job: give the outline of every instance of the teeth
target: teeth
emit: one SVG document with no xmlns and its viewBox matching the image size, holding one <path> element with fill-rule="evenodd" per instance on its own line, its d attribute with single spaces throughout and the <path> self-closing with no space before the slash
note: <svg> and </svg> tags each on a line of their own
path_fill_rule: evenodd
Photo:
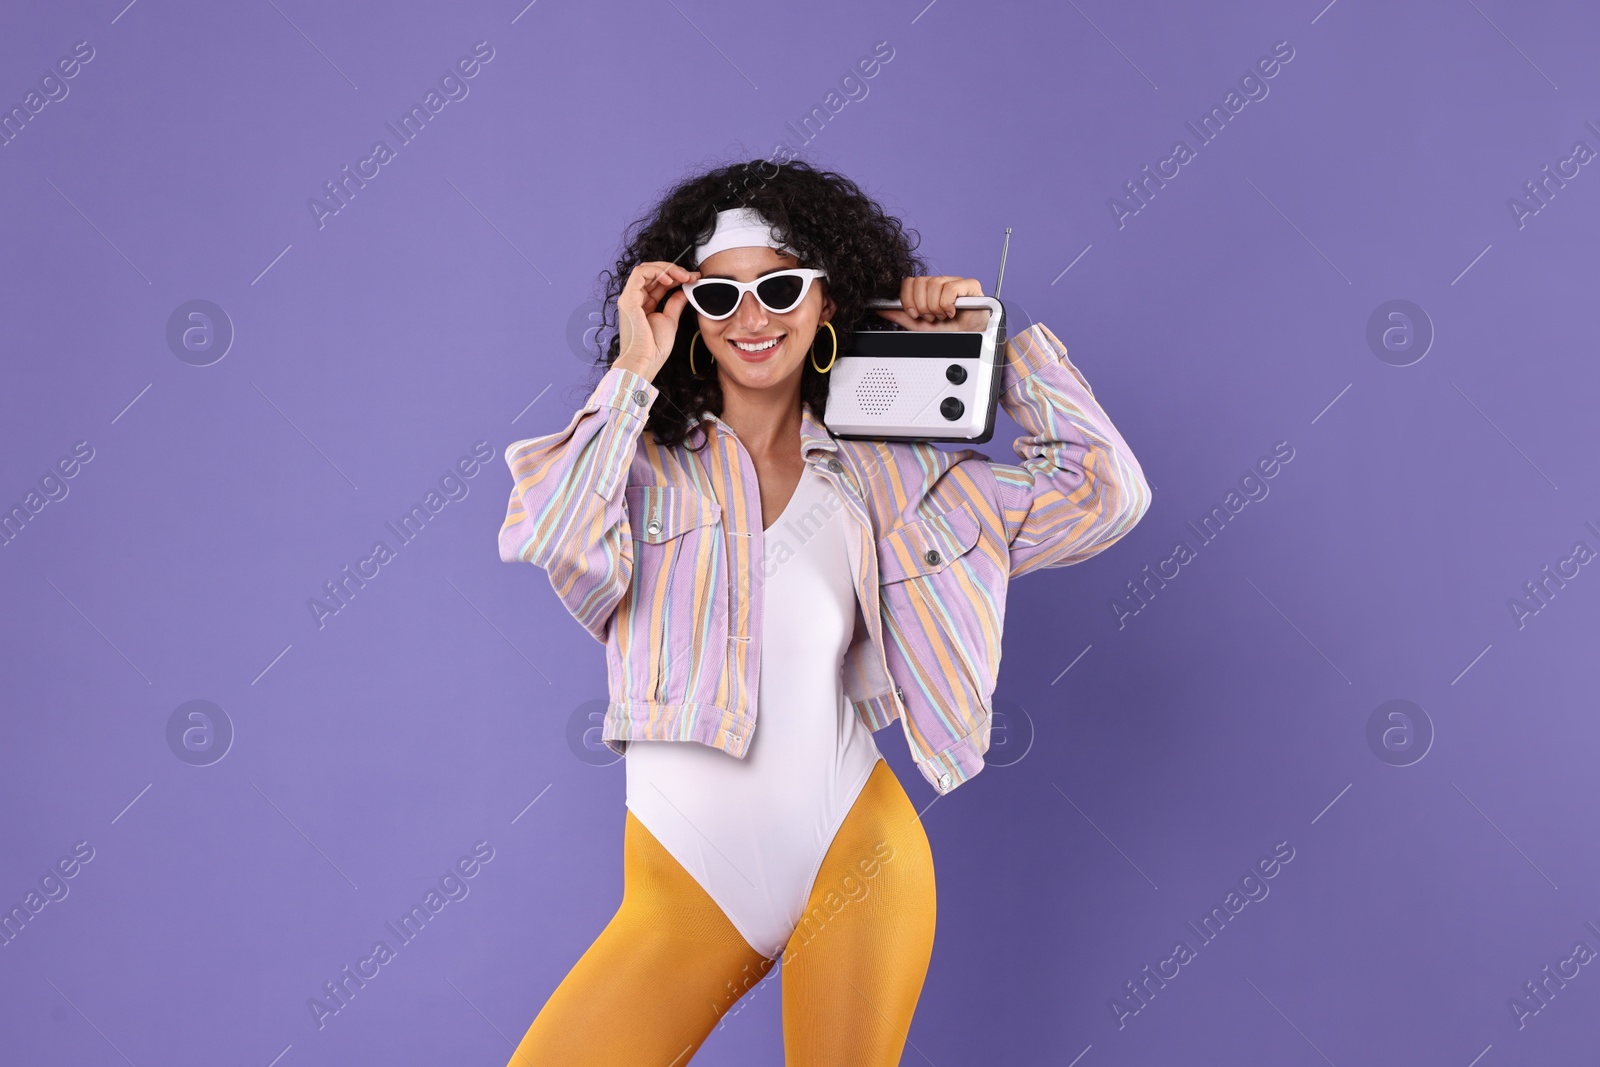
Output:
<svg viewBox="0 0 1600 1067">
<path fill-rule="evenodd" d="M 752 346 L 739 341 L 735 341 L 732 343 L 742 351 L 754 353 L 768 350 L 776 345 L 780 339 L 776 339 L 759 345 Z"/>
</svg>

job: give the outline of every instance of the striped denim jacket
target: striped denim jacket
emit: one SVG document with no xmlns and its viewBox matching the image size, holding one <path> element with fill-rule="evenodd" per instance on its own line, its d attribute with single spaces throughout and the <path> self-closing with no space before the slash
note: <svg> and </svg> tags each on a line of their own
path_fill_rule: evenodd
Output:
<svg viewBox="0 0 1600 1067">
<path fill-rule="evenodd" d="M 874 731 L 899 718 L 920 771 L 942 795 L 981 771 L 990 739 L 991 697 L 997 678 L 1008 579 L 1037 569 L 1070 565 L 1095 555 L 1126 534 L 1148 509 L 1152 495 L 1139 464 L 1050 329 L 1038 323 L 1008 341 L 1000 394 L 1003 408 L 1027 434 L 1013 443 L 1021 465 L 995 462 L 969 448 L 944 450 L 928 443 L 835 439 L 807 405 L 802 408 L 803 458 L 829 481 L 828 506 L 786 522 L 784 532 L 803 539 L 836 517 L 851 524 L 847 544 L 857 599 L 856 629 L 841 669 L 845 692 L 858 716 Z M 541 566 L 567 609 L 606 649 L 609 698 L 601 739 L 621 755 L 629 739 L 695 740 L 742 759 L 758 726 L 763 575 L 781 562 L 780 530 L 764 531 L 756 471 L 746 450 L 722 419 L 704 412 L 683 445 L 664 449 L 642 427 L 659 390 L 641 375 L 613 365 L 563 430 L 508 445 L 504 454 L 515 481 L 498 541 L 501 559 Z"/>
</svg>

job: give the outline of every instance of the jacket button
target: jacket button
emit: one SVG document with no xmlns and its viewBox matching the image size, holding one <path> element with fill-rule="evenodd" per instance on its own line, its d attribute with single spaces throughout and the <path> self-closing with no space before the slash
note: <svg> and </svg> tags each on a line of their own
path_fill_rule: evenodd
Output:
<svg viewBox="0 0 1600 1067">
<path fill-rule="evenodd" d="M 842 462 L 835 458 L 830 458 L 827 462 L 828 468 L 836 473 L 841 473 L 843 470 L 843 466 Z"/>
<path fill-rule="evenodd" d="M 949 789 L 951 780 L 949 773 L 944 773 L 939 776 L 938 782 L 941 789 Z"/>
<path fill-rule="evenodd" d="M 927 563 L 932 566 L 936 566 L 940 563 L 942 558 L 940 553 L 936 550 L 930 549 L 925 553 L 924 558 Z"/>
<path fill-rule="evenodd" d="M 656 519 L 652 519 L 647 522 L 646 527 L 647 531 L 652 537 L 660 533 L 662 526 L 661 522 Z"/>
<path fill-rule="evenodd" d="M 636 388 L 632 394 L 632 398 L 636 404 L 643 405 L 647 402 L 647 392 L 641 388 Z"/>
</svg>

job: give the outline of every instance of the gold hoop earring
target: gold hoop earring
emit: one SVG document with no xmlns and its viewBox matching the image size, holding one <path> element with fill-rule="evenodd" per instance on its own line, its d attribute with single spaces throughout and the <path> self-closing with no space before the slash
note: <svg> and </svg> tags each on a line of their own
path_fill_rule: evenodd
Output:
<svg viewBox="0 0 1600 1067">
<path fill-rule="evenodd" d="M 689 361 L 692 376 L 698 377 L 695 367 L 694 360 L 694 346 L 696 341 L 700 336 L 700 331 L 696 330 L 692 338 L 689 353 Z"/>
<path fill-rule="evenodd" d="M 838 346 L 837 333 L 829 321 L 822 324 L 828 328 L 833 340 L 833 352 L 827 367 L 818 367 L 815 360 L 815 338 L 810 350 L 810 356 L 811 364 L 818 373 L 828 373 L 836 361 L 838 353 Z"/>
</svg>

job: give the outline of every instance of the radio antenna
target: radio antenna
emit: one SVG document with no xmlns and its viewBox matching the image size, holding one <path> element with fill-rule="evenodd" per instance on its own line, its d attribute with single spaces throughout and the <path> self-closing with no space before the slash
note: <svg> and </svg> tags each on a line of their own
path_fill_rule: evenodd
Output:
<svg viewBox="0 0 1600 1067">
<path fill-rule="evenodd" d="M 1012 231 L 1010 227 L 1006 227 L 1001 260 L 998 276 L 994 291 L 994 296 L 997 300 L 1000 295 L 1004 274 L 1006 258 L 1009 242 L 1009 238 Z"/>
</svg>

